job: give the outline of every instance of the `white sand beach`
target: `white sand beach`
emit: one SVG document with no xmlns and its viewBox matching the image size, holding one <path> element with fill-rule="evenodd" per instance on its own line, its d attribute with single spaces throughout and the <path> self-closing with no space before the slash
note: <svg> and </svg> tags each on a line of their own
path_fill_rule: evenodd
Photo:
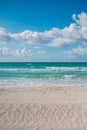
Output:
<svg viewBox="0 0 87 130">
<path fill-rule="evenodd" d="M 41 87 L 35 87 L 37 88 L 31 87 L 33 88 L 0 88 L 0 130 L 87 130 L 87 87 Z"/>
</svg>

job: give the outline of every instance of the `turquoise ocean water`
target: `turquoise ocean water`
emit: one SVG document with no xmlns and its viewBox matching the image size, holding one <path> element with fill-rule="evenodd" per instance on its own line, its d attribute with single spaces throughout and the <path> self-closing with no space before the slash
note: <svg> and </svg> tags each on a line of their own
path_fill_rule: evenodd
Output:
<svg viewBox="0 0 87 130">
<path fill-rule="evenodd" d="M 48 62 L 41 63 L 43 62 L 34 63 L 29 62 L 13 63 L 10 62 L 10 63 L 5 62 L 7 63 L 0 63 L 0 87 L 20 87 L 43 86 L 87 86 L 87 63 L 68 63 L 61 62 L 57 63 L 50 62 L 46 63 Z"/>
</svg>

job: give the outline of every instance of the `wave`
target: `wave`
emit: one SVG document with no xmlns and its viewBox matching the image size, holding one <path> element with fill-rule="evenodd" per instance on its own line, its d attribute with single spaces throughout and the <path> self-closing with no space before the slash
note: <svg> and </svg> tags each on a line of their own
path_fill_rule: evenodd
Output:
<svg viewBox="0 0 87 130">
<path fill-rule="evenodd" d="M 87 86 L 87 64 L 70 64 L 72 63 L 65 65 L 67 64 L 62 63 L 58 64 L 58 63 L 25 63 L 12 63 L 6 64 L 8 63 L 3 63 L 1 64 L 0 65 L 0 86 L 1 86 L 7 87 L 6 86 L 10 87 L 12 86 L 17 87 L 15 86 L 20 87 L 37 86 Z"/>
<path fill-rule="evenodd" d="M 57 71 L 55 70 L 60 71 L 87 71 L 87 67 L 46 67 L 47 70 L 52 70 Z"/>
<path fill-rule="evenodd" d="M 7 79 L 5 79 L 1 80 L 0 78 L 0 87 L 38 87 L 36 86 L 40 87 L 39 86 L 45 87 L 43 86 L 50 86 L 48 87 L 55 86 L 76 86 L 74 87 L 79 86 L 87 86 L 87 79 L 85 79 L 85 80 L 80 78 L 78 79 L 73 79 L 71 75 L 71 77 L 66 75 L 65 78 L 66 79 L 57 79 L 56 81 L 56 78 L 51 78 L 51 77 L 47 79 L 48 78 L 43 78 L 45 79 L 41 78 L 37 79 L 38 78 L 33 79 L 35 78 L 28 78 L 30 79 L 23 78 L 19 78 L 13 79 L 15 78 L 9 79 L 11 78 Z"/>
<path fill-rule="evenodd" d="M 39 68 L 35 68 L 31 67 L 33 68 L 0 68 L 0 71 L 24 71 L 37 72 L 50 72 L 55 71 L 53 72 L 60 71 L 87 71 L 87 67 L 51 67 Z"/>
</svg>

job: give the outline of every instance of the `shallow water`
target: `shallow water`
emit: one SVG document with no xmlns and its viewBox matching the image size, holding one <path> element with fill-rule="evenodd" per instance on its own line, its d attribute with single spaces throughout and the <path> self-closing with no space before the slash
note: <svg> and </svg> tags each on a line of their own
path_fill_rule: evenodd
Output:
<svg viewBox="0 0 87 130">
<path fill-rule="evenodd" d="M 23 62 L 17 63 L 19 62 L 13 63 L 9 63 L 5 62 L 7 63 L 0 63 L 0 86 L 3 87 L 20 87 L 37 86 L 87 86 L 87 63 L 74 63 L 69 62 L 67 63 L 61 62 L 57 63 L 53 62 L 43 62 L 45 63 L 40 62 L 36 63 L 27 62 Z"/>
</svg>

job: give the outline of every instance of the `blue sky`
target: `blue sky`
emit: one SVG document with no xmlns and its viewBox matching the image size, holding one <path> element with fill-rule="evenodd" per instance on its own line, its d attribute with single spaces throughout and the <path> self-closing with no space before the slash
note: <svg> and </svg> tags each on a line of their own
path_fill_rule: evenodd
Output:
<svg viewBox="0 0 87 130">
<path fill-rule="evenodd" d="M 86 62 L 87 60 L 87 4 L 86 0 L 55 0 L 0 0 L 0 61 L 31 61 L 36 62 L 36 61 L 40 62 L 41 61 L 56 61 L 54 62 L 63 61 L 77 61 Z"/>
</svg>

